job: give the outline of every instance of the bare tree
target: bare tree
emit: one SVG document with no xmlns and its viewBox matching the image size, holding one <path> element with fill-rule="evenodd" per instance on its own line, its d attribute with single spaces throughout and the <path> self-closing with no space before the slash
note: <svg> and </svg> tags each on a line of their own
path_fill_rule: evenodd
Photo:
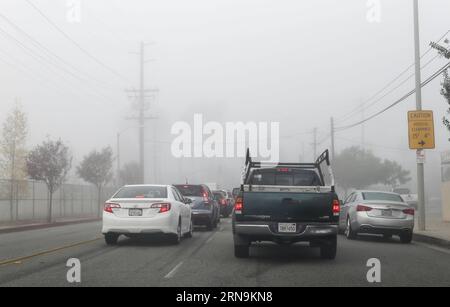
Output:
<svg viewBox="0 0 450 307">
<path fill-rule="evenodd" d="M 93 151 L 89 155 L 85 156 L 83 160 L 77 168 L 77 174 L 84 180 L 96 186 L 98 194 L 98 204 L 97 213 L 100 217 L 101 195 L 103 187 L 112 180 L 113 176 L 112 170 L 113 164 L 113 153 L 111 147 L 105 147 L 101 152 Z"/>
<path fill-rule="evenodd" d="M 17 102 L 3 125 L 2 133 L 2 137 L 0 140 L 0 168 L 4 178 L 10 180 L 10 217 L 12 221 L 14 217 L 13 211 L 14 203 L 14 186 L 20 187 L 16 182 L 18 180 L 24 181 L 26 178 L 26 148 L 27 126 L 27 118 L 25 113 L 21 109 Z"/>
<path fill-rule="evenodd" d="M 28 154 L 26 162 L 28 174 L 32 179 L 37 180 L 44 181 L 47 186 L 49 195 L 48 214 L 48 223 L 52 222 L 53 193 L 63 184 L 71 167 L 72 158 L 70 154 L 69 149 L 61 140 L 55 141 L 48 140 L 37 146 Z"/>
</svg>

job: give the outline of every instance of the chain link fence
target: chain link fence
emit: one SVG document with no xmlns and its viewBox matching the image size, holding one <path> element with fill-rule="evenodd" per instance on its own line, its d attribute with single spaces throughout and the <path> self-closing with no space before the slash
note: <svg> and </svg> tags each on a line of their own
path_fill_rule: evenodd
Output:
<svg viewBox="0 0 450 307">
<path fill-rule="evenodd" d="M 46 184 L 42 182 L 29 180 L 24 181 L 0 180 L 0 223 L 9 223 L 33 221 L 43 221 L 48 220 L 49 198 L 49 194 Z M 97 217 L 99 212 L 98 191 L 93 185 L 85 185 L 63 184 L 53 195 L 52 216 L 52 220 L 63 219 L 92 218 Z M 100 199 L 102 203 L 111 197 L 117 189 L 110 187 L 105 187 L 102 192 Z"/>
</svg>

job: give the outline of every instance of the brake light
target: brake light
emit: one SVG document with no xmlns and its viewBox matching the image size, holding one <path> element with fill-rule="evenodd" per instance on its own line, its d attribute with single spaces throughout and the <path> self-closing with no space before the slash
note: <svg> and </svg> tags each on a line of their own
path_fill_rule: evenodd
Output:
<svg viewBox="0 0 450 307">
<path fill-rule="evenodd" d="M 283 173 L 289 172 L 292 170 L 288 168 L 278 168 L 278 170 L 277 168 L 278 172 L 285 172 Z"/>
<path fill-rule="evenodd" d="M 235 208 L 234 206 L 235 212 L 237 214 L 242 214 L 243 206 L 243 201 L 242 197 L 237 197 L 235 204 Z"/>
<path fill-rule="evenodd" d="M 104 211 L 109 213 L 113 213 L 113 209 L 117 209 L 122 207 L 118 204 L 112 203 L 106 203 L 104 206 Z"/>
<path fill-rule="evenodd" d="M 373 210 L 373 208 L 363 205 L 358 205 L 357 208 L 357 212 L 368 212 Z"/>
<path fill-rule="evenodd" d="M 169 203 L 154 203 L 156 204 L 152 204 L 151 208 L 154 209 L 159 209 L 158 213 L 163 213 L 167 212 L 171 210 L 171 204 Z"/>
<path fill-rule="evenodd" d="M 334 201 L 333 199 L 333 206 L 332 211 L 333 209 L 333 213 L 335 216 L 339 215 L 340 211 L 340 201 L 335 199 Z"/>
<path fill-rule="evenodd" d="M 412 208 L 407 209 L 403 210 L 403 213 L 407 215 L 411 215 L 414 216 L 415 214 L 415 210 Z"/>
<path fill-rule="evenodd" d="M 203 199 L 204 202 L 208 202 L 209 201 L 208 197 L 208 193 L 204 191 L 203 191 L 202 195 Z"/>
<path fill-rule="evenodd" d="M 226 205 L 227 203 L 225 199 L 221 199 L 220 203 L 221 201 L 221 205 Z"/>
</svg>

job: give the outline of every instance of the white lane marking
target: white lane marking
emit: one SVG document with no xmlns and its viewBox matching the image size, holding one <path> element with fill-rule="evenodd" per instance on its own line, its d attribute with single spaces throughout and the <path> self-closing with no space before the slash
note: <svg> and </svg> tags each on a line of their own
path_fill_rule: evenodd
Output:
<svg viewBox="0 0 450 307">
<path fill-rule="evenodd" d="M 419 246 L 425 247 L 433 250 L 447 254 L 450 254 L 450 250 L 445 248 L 437 247 L 429 244 L 418 242 L 415 241 L 414 243 Z"/>
<path fill-rule="evenodd" d="M 183 264 L 183 262 L 181 262 L 173 268 L 164 278 L 168 279 L 173 278 L 178 270 Z"/>
<path fill-rule="evenodd" d="M 213 235 L 204 243 L 206 244 L 210 244 L 208 243 L 212 242 L 213 238 L 214 240 L 214 235 Z"/>
</svg>

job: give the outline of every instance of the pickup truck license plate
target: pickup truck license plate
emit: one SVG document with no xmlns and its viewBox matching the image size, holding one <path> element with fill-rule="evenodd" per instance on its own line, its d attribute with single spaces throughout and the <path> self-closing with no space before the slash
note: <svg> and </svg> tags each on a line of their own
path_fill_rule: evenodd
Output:
<svg viewBox="0 0 450 307">
<path fill-rule="evenodd" d="M 139 217 L 143 215 L 142 209 L 129 209 L 129 216 L 135 217 Z"/>
<path fill-rule="evenodd" d="M 279 223 L 278 226 L 278 232 L 283 233 L 296 233 L 297 231 L 297 225 L 294 223 Z"/>
</svg>

